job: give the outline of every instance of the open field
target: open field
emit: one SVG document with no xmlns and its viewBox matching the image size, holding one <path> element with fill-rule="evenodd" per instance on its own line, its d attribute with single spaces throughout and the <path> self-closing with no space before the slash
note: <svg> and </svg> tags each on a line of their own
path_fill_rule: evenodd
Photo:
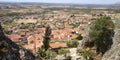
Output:
<svg viewBox="0 0 120 60">
<path fill-rule="evenodd" d="M 20 24 L 23 23 L 25 24 L 32 23 L 34 24 L 37 23 L 37 20 L 33 19 L 25 19 L 27 20 L 23 19 L 21 20 L 17 20 L 13 22 Z"/>
</svg>

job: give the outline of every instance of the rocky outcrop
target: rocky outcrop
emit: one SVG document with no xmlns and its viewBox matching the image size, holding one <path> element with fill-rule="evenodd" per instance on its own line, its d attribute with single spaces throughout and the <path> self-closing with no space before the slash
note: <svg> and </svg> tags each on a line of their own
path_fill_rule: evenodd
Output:
<svg viewBox="0 0 120 60">
<path fill-rule="evenodd" d="M 115 29 L 115 34 L 113 40 L 113 44 L 110 50 L 106 52 L 103 56 L 102 60 L 120 60 L 120 29 Z"/>
<path fill-rule="evenodd" d="M 110 49 L 103 55 L 102 60 L 120 60 L 120 28 L 116 28 L 115 31 L 114 38 L 113 39 L 113 43 L 111 47 L 111 49 Z M 90 25 L 86 28 L 86 35 L 83 40 L 82 43 L 79 44 L 78 48 L 78 52 L 80 52 L 84 49 L 82 48 L 85 44 L 85 42 L 89 40 L 89 39 L 88 35 L 89 37 L 88 33 Z M 119 24 L 120 20 L 114 23 L 117 24 L 120 26 L 120 22 Z"/>
<path fill-rule="evenodd" d="M 13 42 L 12 41 L 12 40 L 5 36 L 4 32 L 3 34 L 3 30 L 0 24 L 0 60 L 35 60 L 35 58 L 33 54 L 28 50 L 24 48 L 20 47 L 20 46 Z"/>
</svg>

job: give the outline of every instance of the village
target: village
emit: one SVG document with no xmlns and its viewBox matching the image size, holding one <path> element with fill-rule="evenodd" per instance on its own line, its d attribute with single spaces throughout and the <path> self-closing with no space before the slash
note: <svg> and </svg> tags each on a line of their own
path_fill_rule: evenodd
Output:
<svg viewBox="0 0 120 60">
<path fill-rule="evenodd" d="M 12 41 L 21 46 L 32 51 L 34 53 L 35 53 L 42 47 L 43 43 L 44 36 L 46 28 L 44 28 L 48 25 L 49 25 L 51 29 L 50 42 L 50 49 L 67 48 L 77 48 L 77 46 L 75 47 L 69 47 L 67 44 L 67 42 L 75 40 L 80 44 L 81 42 L 85 37 L 87 33 L 87 29 L 91 22 L 95 21 L 95 20 L 101 16 L 110 16 L 113 20 L 115 17 L 115 12 L 111 10 L 111 11 L 106 10 L 108 9 L 92 9 L 94 10 L 83 8 L 73 8 L 75 9 L 61 7 L 59 8 L 41 6 L 40 8 L 36 9 L 36 7 L 29 7 L 18 10 L 20 8 L 14 8 L 16 9 L 11 12 L 14 13 L 21 13 L 17 15 L 13 15 L 11 19 L 8 15 L 7 17 L 8 17 L 9 20 L 8 21 L 7 18 L 1 17 L 0 16 L 1 21 L 4 20 L 5 22 L 2 22 L 2 26 L 3 26 L 5 31 L 4 32 L 6 33 L 7 37 L 9 37 Z M 75 38 L 79 37 L 80 34 L 82 37 L 82 39 L 80 40 Z M 7 20 L 8 22 L 6 22 Z"/>
</svg>

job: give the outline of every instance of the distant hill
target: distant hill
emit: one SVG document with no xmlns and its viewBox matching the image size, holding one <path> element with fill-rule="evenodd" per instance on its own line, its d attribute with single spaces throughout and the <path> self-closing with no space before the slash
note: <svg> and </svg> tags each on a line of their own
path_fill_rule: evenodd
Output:
<svg viewBox="0 0 120 60">
<path fill-rule="evenodd" d="M 104 5 L 100 4 L 72 4 L 68 3 L 70 4 L 66 3 L 68 4 L 62 3 L 41 3 L 33 2 L 35 3 L 29 2 L 25 3 L 21 2 L 0 2 L 0 6 L 1 4 L 8 5 L 22 5 L 20 4 L 25 5 L 30 5 L 43 6 L 57 6 L 55 7 L 60 6 L 66 7 L 64 6 L 71 7 L 78 7 L 91 8 L 114 8 L 112 9 L 116 8 L 120 8 L 120 2 L 118 2 L 114 4 L 102 4 Z"/>
<path fill-rule="evenodd" d="M 118 5 L 119 4 L 120 6 L 120 2 L 118 2 L 114 3 Z"/>
</svg>

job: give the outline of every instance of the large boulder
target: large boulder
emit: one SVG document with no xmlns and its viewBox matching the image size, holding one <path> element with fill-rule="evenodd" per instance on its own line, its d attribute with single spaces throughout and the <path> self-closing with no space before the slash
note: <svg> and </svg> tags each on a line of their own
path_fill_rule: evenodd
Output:
<svg viewBox="0 0 120 60">
<path fill-rule="evenodd" d="M 120 29 L 115 29 L 115 34 L 113 40 L 113 44 L 110 50 L 105 53 L 102 58 L 102 60 L 120 60 Z"/>
<path fill-rule="evenodd" d="M 3 30 L 0 24 L 0 60 L 35 60 L 35 58 L 33 54 L 28 50 L 22 47 L 20 47 L 20 46 L 13 42 L 12 41 L 11 39 L 10 39 L 6 36 L 5 35 L 3 32 Z"/>
</svg>

